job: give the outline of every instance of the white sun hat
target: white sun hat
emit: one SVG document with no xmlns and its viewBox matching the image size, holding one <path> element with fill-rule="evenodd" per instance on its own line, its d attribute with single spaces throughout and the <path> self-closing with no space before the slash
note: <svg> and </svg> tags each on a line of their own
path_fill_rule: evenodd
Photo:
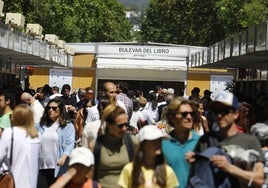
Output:
<svg viewBox="0 0 268 188">
<path fill-rule="evenodd" d="M 77 163 L 82 164 L 88 167 L 92 165 L 94 165 L 94 156 L 92 152 L 88 148 L 82 147 L 78 147 L 76 148 L 71 152 L 70 157 L 69 166 L 70 166 Z"/>
<path fill-rule="evenodd" d="M 137 136 L 138 136 L 139 141 L 141 142 L 145 140 L 155 140 L 161 138 L 166 137 L 156 125 L 145 125 L 145 126 L 141 128 Z"/>
</svg>

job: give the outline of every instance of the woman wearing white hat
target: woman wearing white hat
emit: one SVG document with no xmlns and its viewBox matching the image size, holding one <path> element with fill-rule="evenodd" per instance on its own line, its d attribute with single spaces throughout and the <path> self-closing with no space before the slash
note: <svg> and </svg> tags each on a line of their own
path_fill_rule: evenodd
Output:
<svg viewBox="0 0 268 188">
<path fill-rule="evenodd" d="M 161 187 L 167 188 L 171 188 L 175 187 L 179 185 L 179 183 L 174 172 L 171 167 L 166 164 L 163 153 L 162 154 L 161 143 L 162 137 L 164 136 L 160 130 L 156 126 L 152 125 L 148 125 L 143 127 L 140 131 L 138 135 L 140 142 L 140 146 L 134 158 L 133 162 L 126 164 L 121 173 L 119 178 L 118 185 L 124 188 L 132 187 L 133 188 L 137 188 L 141 187 L 146 188 L 152 187 L 156 188 Z"/>
</svg>

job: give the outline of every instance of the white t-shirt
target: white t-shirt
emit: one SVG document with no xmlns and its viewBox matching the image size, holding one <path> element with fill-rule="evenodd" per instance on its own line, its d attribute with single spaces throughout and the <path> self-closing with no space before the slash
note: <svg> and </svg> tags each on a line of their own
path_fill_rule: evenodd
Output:
<svg viewBox="0 0 268 188">
<path fill-rule="evenodd" d="M 85 125 L 89 123 L 100 119 L 99 111 L 97 107 L 97 105 L 90 107 L 88 107 L 86 108 L 87 114 L 88 112 L 86 120 L 85 121 Z"/>
<path fill-rule="evenodd" d="M 59 127 L 59 123 L 58 122 L 54 122 L 51 126 L 44 126 L 44 132 L 41 136 L 41 144 L 39 162 L 39 168 L 42 169 L 55 169 L 55 168 L 57 164 L 57 160 L 58 144 L 58 137 L 57 128 Z"/>
<path fill-rule="evenodd" d="M 152 108 L 152 104 L 151 102 L 147 102 L 146 106 L 145 107 L 142 111 L 142 114 L 144 118 L 148 123 L 149 125 L 153 124 L 157 124 L 156 123 L 158 120 L 159 115 L 158 112 L 158 108 L 157 108 L 153 110 Z"/>
<path fill-rule="evenodd" d="M 14 134 L 13 149 L 12 166 L 11 170 L 13 174 L 15 182 L 15 187 L 32 188 L 36 188 L 37 184 L 38 166 L 38 157 L 40 145 L 40 137 L 35 138 L 31 138 L 28 136 L 26 136 L 26 130 L 16 127 L 13 128 Z M 10 151 L 11 145 L 11 127 L 5 129 L 0 140 L 0 165 L 3 162 L 9 166 Z"/>
<path fill-rule="evenodd" d="M 143 116 L 141 111 L 139 110 L 137 111 L 133 111 L 133 113 L 131 117 L 129 122 L 130 126 L 131 126 L 137 129 L 138 131 L 138 127 L 137 124 L 140 119 L 143 120 Z"/>
</svg>

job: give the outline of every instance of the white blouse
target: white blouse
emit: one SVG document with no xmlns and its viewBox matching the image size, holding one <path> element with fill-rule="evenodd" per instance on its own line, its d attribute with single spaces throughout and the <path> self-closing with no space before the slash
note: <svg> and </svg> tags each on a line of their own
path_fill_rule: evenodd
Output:
<svg viewBox="0 0 268 188">
<path fill-rule="evenodd" d="M 44 132 L 41 136 L 41 144 L 39 160 L 39 168 L 42 169 L 55 169 L 55 168 L 57 164 L 57 160 L 58 142 L 58 137 L 57 130 L 59 126 L 59 124 L 58 122 L 54 122 L 51 126 L 44 126 Z"/>
<path fill-rule="evenodd" d="M 20 187 L 23 185 L 24 188 L 36 188 L 37 183 L 38 167 L 38 157 L 40 146 L 40 137 L 35 138 L 31 138 L 26 135 L 26 130 L 14 126 L 13 130 L 14 136 L 13 147 L 12 166 L 11 170 L 13 174 L 15 182 L 15 187 Z M 5 163 L 10 169 L 9 161 L 10 157 L 11 141 L 11 127 L 5 129 L 0 140 L 0 164 Z"/>
</svg>

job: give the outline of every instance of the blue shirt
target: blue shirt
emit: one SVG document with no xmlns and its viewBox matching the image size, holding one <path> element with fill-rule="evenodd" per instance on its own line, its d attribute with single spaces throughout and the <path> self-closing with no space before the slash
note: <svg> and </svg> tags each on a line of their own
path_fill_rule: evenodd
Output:
<svg viewBox="0 0 268 188">
<path fill-rule="evenodd" d="M 189 151 L 193 151 L 200 137 L 200 136 L 193 131 L 191 131 L 192 133 L 192 137 L 187 140 L 184 144 L 182 144 L 171 135 L 171 139 L 162 141 L 162 149 L 167 162 L 172 168 L 174 171 L 176 175 L 179 182 L 179 184 L 178 188 L 185 188 L 187 184 L 190 169 L 190 165 L 185 159 L 185 154 Z"/>
</svg>

